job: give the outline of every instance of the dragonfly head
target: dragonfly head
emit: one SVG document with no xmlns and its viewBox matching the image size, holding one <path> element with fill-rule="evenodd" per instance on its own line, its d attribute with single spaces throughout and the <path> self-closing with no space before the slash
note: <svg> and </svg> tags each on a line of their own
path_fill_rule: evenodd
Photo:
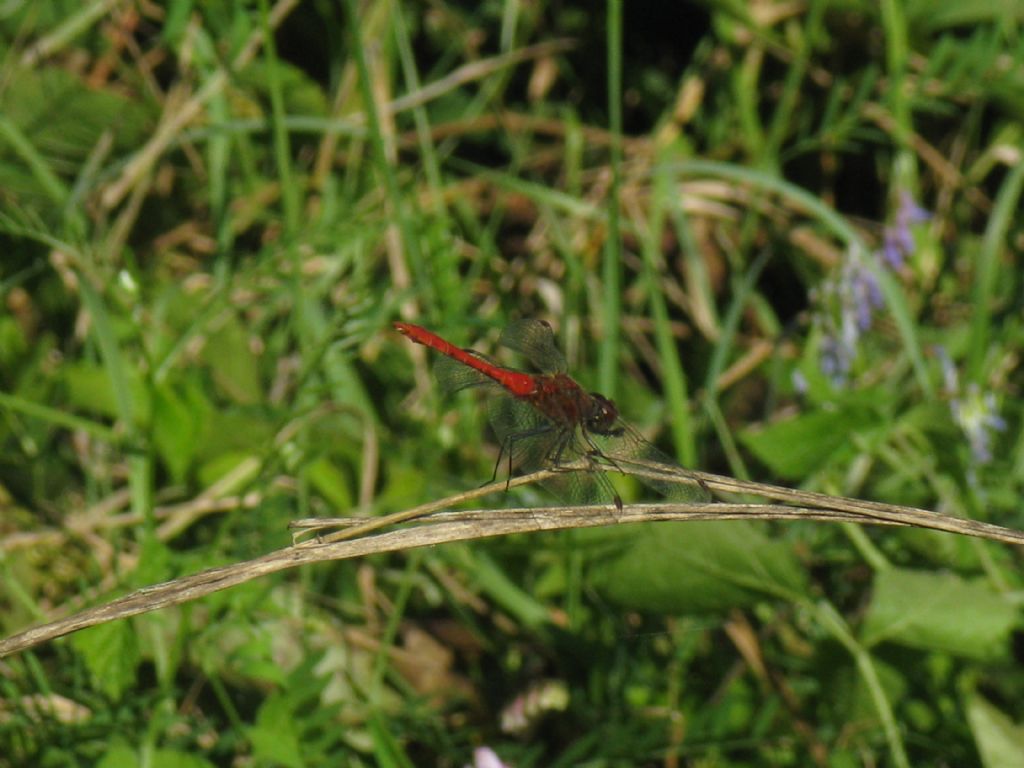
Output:
<svg viewBox="0 0 1024 768">
<path fill-rule="evenodd" d="M 621 433 L 622 429 L 616 427 L 619 417 L 619 412 L 613 401 L 598 393 L 590 393 L 591 405 L 585 420 L 587 431 L 599 435 L 615 435 Z"/>
</svg>

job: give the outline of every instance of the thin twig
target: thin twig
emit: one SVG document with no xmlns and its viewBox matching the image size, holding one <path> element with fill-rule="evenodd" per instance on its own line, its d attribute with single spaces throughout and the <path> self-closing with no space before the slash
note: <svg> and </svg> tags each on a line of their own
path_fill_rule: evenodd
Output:
<svg viewBox="0 0 1024 768">
<path fill-rule="evenodd" d="M 946 516 L 925 510 L 800 491 L 704 473 L 677 470 L 656 464 L 638 468 L 663 480 L 673 477 L 684 484 L 698 478 L 710 489 L 726 493 L 754 494 L 801 505 L 708 503 L 626 505 L 621 511 L 612 506 L 570 506 L 508 509 L 451 510 L 456 505 L 506 488 L 504 481 L 384 517 L 346 525 L 346 529 L 278 550 L 253 560 L 217 568 L 142 589 L 111 602 L 23 632 L 0 642 L 0 658 L 80 629 L 182 603 L 273 573 L 304 564 L 511 534 L 639 522 L 717 520 L 805 520 L 927 528 L 1015 544 L 1024 544 L 1024 533 L 996 525 Z M 512 487 L 543 480 L 556 473 L 547 470 L 511 480 Z M 380 528 L 416 520 L 421 524 L 379 533 Z"/>
</svg>

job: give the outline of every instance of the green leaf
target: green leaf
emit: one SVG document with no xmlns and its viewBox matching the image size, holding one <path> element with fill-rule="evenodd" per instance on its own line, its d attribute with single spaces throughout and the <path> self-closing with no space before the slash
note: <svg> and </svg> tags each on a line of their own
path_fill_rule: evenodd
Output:
<svg viewBox="0 0 1024 768">
<path fill-rule="evenodd" d="M 135 768 L 140 765 L 141 761 L 135 750 L 131 746 L 117 738 L 109 743 L 105 752 L 97 765 L 97 768 Z"/>
<path fill-rule="evenodd" d="M 874 594 L 863 628 L 863 642 L 869 645 L 888 641 L 914 648 L 943 651 L 980 660 L 1006 654 L 1008 635 L 1017 618 L 1017 607 L 983 584 L 968 582 L 951 573 L 925 572 L 891 568 L 879 572 L 875 580 Z"/>
<path fill-rule="evenodd" d="M 168 469 L 174 482 L 182 483 L 195 455 L 197 440 L 201 430 L 201 413 L 187 403 L 169 386 L 164 385 L 155 389 L 153 401 L 153 438 L 159 455 Z"/>
<path fill-rule="evenodd" d="M 878 710 L 872 691 L 864 676 L 848 656 L 836 654 L 832 657 L 831 650 L 825 653 L 820 662 L 822 690 L 828 692 L 827 696 L 831 706 L 848 722 L 855 722 L 863 726 L 881 727 Z M 900 702 L 907 695 L 909 684 L 900 669 L 874 656 L 871 661 L 877 675 L 877 680 L 886 699 L 891 702 Z"/>
<path fill-rule="evenodd" d="M 215 460 L 226 454 L 250 454 L 258 452 L 272 441 L 275 429 L 265 410 L 257 407 L 248 407 L 228 410 L 224 409 L 212 409 L 202 420 L 202 430 L 196 450 L 198 460 L 203 461 Z"/>
<path fill-rule="evenodd" d="M 1017 2 L 1002 0 L 974 0 L 969 3 L 952 3 L 939 0 L 917 0 L 908 4 L 906 9 L 908 29 L 914 30 L 915 34 L 925 36 L 950 27 L 971 28 L 977 25 L 1008 22 L 1012 19 L 1019 21 L 1024 18 L 1024 8 Z"/>
<path fill-rule="evenodd" d="M 22 328 L 14 318 L 9 316 L 2 316 L 0 320 L 0 369 L 7 371 L 14 370 L 20 359 L 27 351 L 29 346 L 28 341 Z"/>
<path fill-rule="evenodd" d="M 61 371 L 68 393 L 69 404 L 80 410 L 87 410 L 94 414 L 117 418 L 117 409 L 109 377 L 101 367 L 86 363 L 64 365 Z"/>
<path fill-rule="evenodd" d="M 739 439 L 761 461 L 780 477 L 792 480 L 805 478 L 827 464 L 836 452 L 849 446 L 851 434 L 865 431 L 878 425 L 878 417 L 865 407 L 850 406 L 831 411 L 825 410 L 814 411 L 761 428 L 752 428 L 740 433 Z"/>
<path fill-rule="evenodd" d="M 754 526 L 743 522 L 702 522 L 698 523 L 661 523 L 642 527 L 622 554 L 610 562 L 605 561 L 595 577 L 603 590 L 610 598 L 630 608 L 668 613 L 693 613 L 718 612 L 754 604 L 765 599 L 796 600 L 807 591 L 804 573 L 788 545 L 769 539 Z"/>
<path fill-rule="evenodd" d="M 269 99 L 268 85 L 269 81 L 268 67 L 275 67 L 285 101 L 284 105 L 287 113 L 301 115 L 305 117 L 327 115 L 330 111 L 330 106 L 324 96 L 324 92 L 318 83 L 307 75 L 303 70 L 280 59 L 275 59 L 272 64 L 259 60 L 255 60 L 236 75 L 238 82 L 247 89 L 251 88 L 263 94 Z"/>
<path fill-rule="evenodd" d="M 154 536 L 146 536 L 142 538 L 138 566 L 129 574 L 130 584 L 134 587 L 139 588 L 165 581 L 174 575 L 174 555 L 167 545 Z"/>
<path fill-rule="evenodd" d="M 236 491 L 252 480 L 257 475 L 260 468 L 259 456 L 238 451 L 225 453 L 203 464 L 197 471 L 197 476 L 201 486 L 207 488 L 225 479 L 227 475 L 234 473 L 244 464 L 248 465 L 243 472 L 239 472 L 233 483 L 229 486 L 224 486 L 221 490 L 227 493 Z"/>
<path fill-rule="evenodd" d="M 796 369 L 804 379 L 804 392 L 803 396 L 808 403 L 817 406 L 835 403 L 838 397 L 842 395 L 833 382 L 822 370 L 822 346 L 823 334 L 820 328 L 815 327 L 811 330 Z"/>
<path fill-rule="evenodd" d="M 967 700 L 967 719 L 981 757 L 982 765 L 986 768 L 1016 768 L 1024 764 L 1024 727 L 1015 723 L 1005 714 L 980 696 L 974 695 Z"/>
<path fill-rule="evenodd" d="M 467 574 L 472 574 L 473 583 L 525 627 L 534 628 L 550 623 L 551 617 L 548 607 L 536 599 L 532 592 L 525 590 L 512 579 L 508 575 L 501 565 L 483 551 L 462 546 L 446 548 L 446 552 L 457 565 Z"/>
<path fill-rule="evenodd" d="M 263 400 L 258 361 L 250 345 L 250 336 L 237 318 L 231 317 L 226 323 L 208 337 L 203 354 L 204 360 L 210 368 L 215 382 L 228 397 L 241 404 L 254 404 Z"/>
<path fill-rule="evenodd" d="M 389 729 L 387 724 L 381 716 L 376 715 L 369 720 L 369 725 L 374 747 L 374 753 L 378 765 L 382 768 L 413 768 L 413 764 L 403 750 L 401 746 Z"/>
<path fill-rule="evenodd" d="M 170 749 L 156 749 L 152 756 L 152 761 L 147 764 L 152 768 L 214 768 L 214 764 L 197 754 Z"/>
<path fill-rule="evenodd" d="M 918 528 L 909 528 L 899 531 L 899 538 L 911 550 L 920 555 L 926 565 L 933 565 L 937 567 L 953 569 L 960 572 L 974 572 L 981 571 L 983 557 L 992 557 L 988 554 L 982 555 L 976 541 L 971 538 L 942 531 Z M 882 498 L 891 498 L 883 495 Z"/>
<path fill-rule="evenodd" d="M 84 661 L 94 685 L 112 699 L 119 699 L 126 690 L 134 684 L 140 655 L 134 629 L 129 621 L 113 621 L 80 631 L 72 636 L 72 645 Z"/>
<path fill-rule="evenodd" d="M 259 709 L 255 725 L 248 729 L 253 749 L 253 757 L 256 762 L 288 766 L 292 768 L 302 768 L 305 764 L 302 758 L 298 730 L 287 701 L 281 694 L 272 694 Z"/>
<path fill-rule="evenodd" d="M 151 111 L 142 100 L 133 100 L 114 88 L 105 89 L 89 84 L 68 69 L 57 66 L 13 68 L 0 94 L 0 112 L 31 134 L 36 146 L 45 147 L 61 158 L 84 160 L 102 134 L 116 124 L 117 146 L 134 147 L 147 133 Z"/>
<path fill-rule="evenodd" d="M 399 508 L 405 506 L 413 506 L 421 502 L 427 492 L 428 483 L 424 473 L 424 467 L 410 466 L 393 460 L 389 466 L 385 483 L 378 496 L 378 502 L 382 508 Z"/>
<path fill-rule="evenodd" d="M 348 510 L 353 506 L 352 493 L 347 477 L 328 457 L 322 456 L 314 461 L 305 468 L 307 477 L 317 491 L 321 494 L 338 510 Z"/>
<path fill-rule="evenodd" d="M 89 83 L 66 68 L 43 65 L 35 67 L 14 67 L 7 75 L 0 91 L 0 115 L 5 123 L 29 139 L 39 162 L 33 164 L 35 173 L 17 173 L 28 155 L 23 151 L 19 162 L 9 162 L 13 151 L 10 141 L 0 142 L 0 174 L 5 192 L 24 203 L 34 199 L 41 203 L 53 204 L 52 191 L 40 170 L 44 167 L 49 169 L 74 167 L 87 158 L 106 133 L 122 148 L 136 147 L 148 132 L 151 111 L 143 100 L 131 99 L 114 88 L 105 88 Z"/>
<path fill-rule="evenodd" d="M 68 395 L 68 403 L 76 410 L 115 419 L 121 417 L 109 371 L 103 367 L 90 363 L 73 363 L 62 366 L 61 373 Z M 138 417 L 143 421 L 148 417 L 149 399 L 140 374 L 134 368 L 127 372 L 128 384 Z"/>
</svg>

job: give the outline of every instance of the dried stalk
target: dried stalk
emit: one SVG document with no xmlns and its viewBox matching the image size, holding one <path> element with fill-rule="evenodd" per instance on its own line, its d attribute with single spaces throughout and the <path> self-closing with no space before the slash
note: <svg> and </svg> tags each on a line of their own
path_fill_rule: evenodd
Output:
<svg viewBox="0 0 1024 768">
<path fill-rule="evenodd" d="M 142 589 L 108 603 L 20 633 L 0 642 L 0 658 L 81 629 L 182 603 L 273 573 L 304 564 L 511 534 L 638 522 L 714 520 L 800 520 L 925 528 L 1015 544 L 1024 544 L 1024 533 L 996 525 L 942 515 L 920 509 L 807 492 L 697 472 L 673 472 L 658 464 L 630 469 L 631 474 L 649 474 L 663 480 L 671 478 L 687 484 L 699 479 L 711 490 L 726 494 L 752 494 L 794 505 L 733 503 L 647 504 L 626 505 L 621 511 L 612 506 L 569 506 L 503 509 L 451 510 L 455 506 L 506 488 L 503 481 L 384 517 L 367 520 L 335 519 L 294 522 L 293 529 L 306 530 L 327 527 L 341 527 L 338 531 L 298 543 L 245 562 L 216 568 Z M 548 469 L 512 480 L 511 487 L 537 482 L 556 474 Z M 419 524 L 382 532 L 383 528 L 416 520 Z"/>
</svg>

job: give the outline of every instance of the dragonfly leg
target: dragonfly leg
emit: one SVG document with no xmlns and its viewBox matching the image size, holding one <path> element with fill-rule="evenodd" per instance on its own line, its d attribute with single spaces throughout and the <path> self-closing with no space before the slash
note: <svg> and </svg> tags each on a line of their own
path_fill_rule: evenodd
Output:
<svg viewBox="0 0 1024 768">
<path fill-rule="evenodd" d="M 660 455 L 658 451 L 651 446 L 649 452 L 639 451 L 637 456 L 621 457 L 617 459 L 604 451 L 596 444 L 588 431 L 583 430 L 584 441 L 591 447 L 588 457 L 601 459 L 623 474 L 630 474 L 620 465 L 634 466 L 647 471 L 664 472 L 667 479 L 663 481 L 641 474 L 640 479 L 650 487 L 667 496 L 672 497 L 672 490 L 678 486 L 680 476 L 688 478 L 688 481 L 699 488 L 697 501 L 711 501 L 713 497 L 710 490 L 704 480 L 681 468 L 669 459 Z M 604 434 L 616 437 L 625 433 L 625 429 L 618 429 Z M 647 444 L 638 435 L 641 445 Z"/>
<path fill-rule="evenodd" d="M 581 428 L 581 433 L 584 441 L 589 448 L 585 455 L 594 468 L 600 463 L 595 459 L 602 459 L 613 467 L 622 474 L 626 474 L 619 464 L 611 457 L 606 454 L 594 441 L 587 429 Z M 620 514 L 623 509 L 623 503 L 621 497 L 607 478 L 602 478 L 607 490 L 610 491 L 614 505 Z M 593 469 L 590 471 L 602 471 L 599 469 Z"/>
<path fill-rule="evenodd" d="M 495 482 L 503 457 L 508 455 L 508 467 L 506 487 L 508 492 L 513 470 L 513 466 L 514 446 L 517 441 L 534 437 L 550 432 L 554 428 L 550 425 L 542 425 L 542 426 L 529 430 L 507 434 L 502 441 L 490 483 Z"/>
<path fill-rule="evenodd" d="M 610 456 L 605 453 L 595 442 L 587 430 L 582 429 L 581 432 L 585 441 L 590 449 L 587 453 L 588 458 L 592 460 L 596 458 L 600 458 L 616 469 L 619 473 L 626 474 L 620 465 Z"/>
<path fill-rule="evenodd" d="M 614 461 L 604 455 L 589 436 L 585 430 L 580 430 L 590 450 L 580 453 L 581 458 L 585 459 L 588 465 L 585 471 L 597 474 L 593 481 L 602 486 L 607 497 L 611 499 L 620 514 L 623 509 L 623 503 L 620 496 L 593 458 L 597 455 L 608 460 L 611 464 L 615 465 Z M 557 450 L 553 453 L 551 469 L 557 471 L 561 468 L 565 471 L 578 471 L 573 469 L 560 467 L 564 452 L 568 449 L 575 439 L 575 430 L 567 430 L 559 442 Z"/>
<path fill-rule="evenodd" d="M 556 471 L 566 469 L 561 466 L 564 460 L 564 454 L 574 440 L 575 431 L 571 429 L 562 430 L 562 432 L 558 439 L 557 446 L 550 456 L 549 469 Z M 582 454 L 588 458 L 589 454 Z M 569 472 L 574 470 L 565 470 Z"/>
</svg>

